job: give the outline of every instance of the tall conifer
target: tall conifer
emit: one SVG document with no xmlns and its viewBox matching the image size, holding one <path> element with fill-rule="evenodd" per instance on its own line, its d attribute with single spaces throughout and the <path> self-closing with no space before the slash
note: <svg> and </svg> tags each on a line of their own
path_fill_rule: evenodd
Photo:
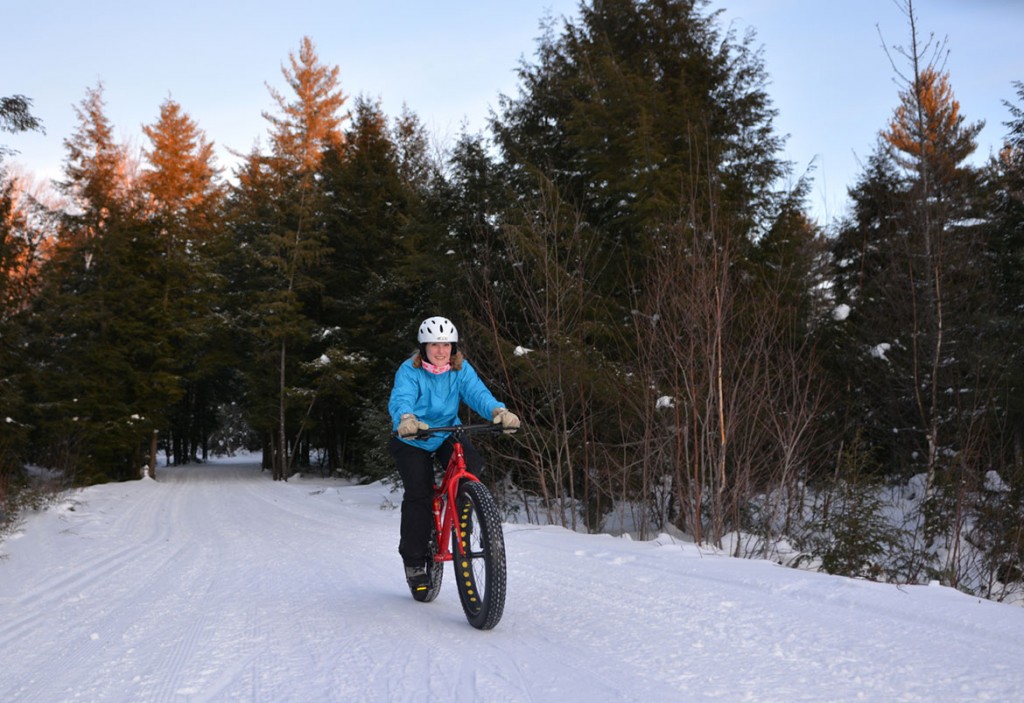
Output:
<svg viewBox="0 0 1024 703">
<path fill-rule="evenodd" d="M 113 127 L 106 117 L 101 86 L 89 91 L 77 110 L 79 124 L 74 134 L 66 140 L 65 179 L 58 185 L 72 205 L 62 214 L 58 240 L 53 253 L 42 272 L 42 288 L 32 312 L 32 342 L 35 359 L 36 423 L 41 463 L 79 472 L 83 480 L 133 478 L 150 459 L 153 431 L 164 425 L 167 398 L 174 398 L 177 389 L 165 333 L 167 322 L 160 305 L 162 299 L 159 242 L 146 224 L 137 177 L 137 166 L 124 147 L 113 139 Z"/>
<path fill-rule="evenodd" d="M 265 155 L 254 151 L 240 170 L 238 186 L 232 198 L 233 227 L 238 244 L 243 246 L 244 269 L 260 274 L 237 281 L 250 295 L 244 304 L 254 353 L 248 379 L 257 397 L 276 398 L 272 415 L 267 404 L 255 409 L 254 426 L 260 428 L 266 438 L 274 479 L 286 479 L 304 423 L 310 390 L 298 375 L 301 362 L 310 361 L 312 333 L 315 327 L 310 307 L 318 296 L 320 284 L 315 275 L 326 254 L 326 235 L 321 217 L 324 193 L 317 176 L 325 152 L 343 148 L 342 124 L 349 116 L 341 111 L 347 99 L 338 84 L 338 68 L 321 64 L 311 39 L 303 37 L 298 55 L 289 54 L 289 67 L 282 67 L 282 74 L 294 94 L 288 97 L 267 86 L 281 112 L 264 114 L 270 125 L 271 151 Z M 271 389 L 266 380 L 275 379 Z"/>
<path fill-rule="evenodd" d="M 139 180 L 146 199 L 146 218 L 153 236 L 162 247 L 159 281 L 162 288 L 160 307 L 165 323 L 163 332 L 172 355 L 172 368 L 181 381 L 180 397 L 169 412 L 168 454 L 179 464 L 194 459 L 201 448 L 205 456 L 207 438 L 213 430 L 219 388 L 227 371 L 226 350 L 214 343 L 225 335 L 219 298 L 222 286 L 216 272 L 223 240 L 221 221 L 224 189 L 219 180 L 212 143 L 175 101 L 168 99 L 162 104 L 157 122 L 142 128 L 151 145 L 142 152 L 146 161 Z"/>
<path fill-rule="evenodd" d="M 571 423 L 577 436 L 570 444 L 571 459 L 561 450 L 536 463 L 556 473 L 566 466 L 621 465 L 615 447 L 641 447 L 637 461 L 588 485 L 593 472 L 560 474 L 555 490 L 624 495 L 646 495 L 668 480 L 691 515 L 679 524 L 701 525 L 702 487 L 711 486 L 716 504 L 712 540 L 719 539 L 737 505 L 754 486 L 749 476 L 755 468 L 757 411 L 749 401 L 764 395 L 749 389 L 752 339 L 779 338 L 757 315 L 757 301 L 744 272 L 751 272 L 753 243 L 771 229 L 783 206 L 774 184 L 788 170 L 777 154 L 783 141 L 772 130 L 774 111 L 766 91 L 763 65 L 749 38 L 741 41 L 717 25 L 717 14 L 705 12 L 707 3 L 688 0 L 605 0 L 581 5 L 579 21 L 567 21 L 557 34 L 552 26 L 539 43 L 537 63 L 520 68 L 521 94 L 503 98 L 494 126 L 505 180 L 516 192 L 516 206 L 502 213 L 495 261 L 511 261 L 527 277 L 503 290 L 500 278 L 481 317 L 506 340 L 538 351 L 519 363 L 537 367 L 542 356 L 551 369 L 567 368 L 548 355 L 563 354 L 575 373 L 571 398 L 559 398 L 564 418 L 551 422 L 552 437 L 561 438 Z M 686 404 L 682 411 L 653 414 L 658 395 Z M 708 365 L 683 367 L 695 354 Z M 687 432 L 694 443 L 685 448 L 676 440 Z M 687 456 L 698 457 L 699 470 L 690 471 Z M 698 424 L 704 434 L 698 440 L 691 430 Z"/>
</svg>

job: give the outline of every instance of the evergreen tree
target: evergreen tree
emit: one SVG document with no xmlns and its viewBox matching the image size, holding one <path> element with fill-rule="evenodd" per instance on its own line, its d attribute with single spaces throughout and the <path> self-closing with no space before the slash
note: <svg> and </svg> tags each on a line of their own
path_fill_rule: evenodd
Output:
<svg viewBox="0 0 1024 703">
<path fill-rule="evenodd" d="M 24 204 L 22 185 L 20 179 L 4 179 L 0 176 L 0 407 L 4 408 L 4 421 L 0 429 L 0 527 L 4 526 L 12 515 L 21 475 L 21 461 L 26 448 L 27 432 L 25 402 L 21 380 L 24 375 L 23 343 L 18 316 L 31 298 L 37 266 L 36 261 L 37 241 L 31 230 Z"/>
<path fill-rule="evenodd" d="M 157 123 L 142 127 L 152 146 L 143 152 L 147 165 L 140 175 L 140 185 L 147 199 L 147 220 L 153 237 L 163 245 L 160 276 L 162 314 L 169 348 L 174 350 L 173 366 L 182 386 L 181 400 L 171 410 L 167 452 L 179 464 L 195 459 L 200 448 L 205 459 L 208 437 L 214 428 L 216 409 L 230 365 L 229 350 L 215 342 L 223 340 L 221 285 L 216 269 L 224 240 L 220 223 L 225 188 L 219 182 L 212 142 L 208 142 L 196 123 L 170 98 L 161 107 Z"/>
<path fill-rule="evenodd" d="M 959 567 L 952 561 L 965 518 L 964 493 L 979 490 L 991 461 L 989 447 L 996 428 L 993 399 L 999 362 L 978 342 L 992 334 L 986 310 L 992 310 L 991 265 L 982 217 L 978 170 L 966 163 L 982 124 L 967 124 L 948 82 L 948 76 L 935 67 L 940 48 L 918 40 L 918 22 L 911 1 L 902 4 L 910 25 L 910 46 L 899 50 L 909 66 L 899 94 L 899 102 L 863 177 L 851 194 L 855 204 L 854 217 L 843 226 L 833 246 L 838 302 L 850 307 L 849 317 L 838 325 L 842 330 L 841 351 L 832 360 L 839 377 L 846 380 L 847 413 L 844 440 L 859 433 L 878 473 L 906 478 L 918 472 L 925 475 L 922 545 L 903 577 L 911 580 L 940 573 L 955 586 Z"/>
<path fill-rule="evenodd" d="M 167 322 L 160 309 L 160 250 L 145 223 L 133 165 L 125 148 L 113 140 L 113 129 L 104 112 L 101 87 L 89 90 L 77 111 L 80 124 L 66 143 L 65 180 L 58 185 L 73 204 L 62 216 L 56 247 L 41 273 L 41 289 L 30 315 L 30 350 L 35 368 L 29 387 L 34 395 L 36 461 L 62 469 L 84 482 L 135 477 L 149 458 L 152 433 L 166 422 L 163 413 L 167 399 L 174 399 L 177 387 L 164 330 Z"/>
<path fill-rule="evenodd" d="M 325 150 L 339 148 L 343 143 L 343 125 L 351 115 L 342 111 L 348 98 L 340 88 L 338 80 L 339 70 L 337 66 L 329 67 L 320 63 L 313 41 L 307 36 L 301 40 L 298 55 L 291 53 L 289 57 L 290 68 L 282 67 L 282 75 L 294 94 L 292 100 L 268 85 L 268 90 L 280 109 L 280 114 L 265 112 L 263 116 L 270 124 L 271 154 L 286 161 L 291 170 L 301 173 L 311 173 L 319 167 Z"/>
<path fill-rule="evenodd" d="M 732 468 L 755 465 L 753 434 L 741 442 L 735 433 L 758 424 L 753 407 L 742 410 L 732 399 L 761 397 L 744 389 L 753 334 L 771 335 L 758 314 L 753 289 L 743 281 L 757 265 L 752 244 L 770 230 L 782 211 L 781 196 L 772 189 L 787 167 L 776 156 L 782 141 L 772 133 L 773 108 L 765 91 L 766 73 L 750 41 L 719 30 L 716 13 L 704 13 L 706 3 L 681 0 L 603 0 L 582 5 L 578 22 L 567 22 L 557 36 L 551 27 L 539 43 L 537 64 L 520 68 L 521 95 L 504 99 L 493 124 L 505 179 L 517 193 L 513 209 L 501 212 L 498 262 L 509 262 L 526 277 L 490 299 L 482 318 L 501 326 L 502 344 L 533 347 L 551 368 L 589 369 L 592 378 L 574 377 L 573 403 L 561 403 L 564 422 L 550 422 L 553 436 L 562 437 L 570 423 L 575 429 L 571 459 L 555 453 L 535 464 L 552 467 L 553 476 L 565 466 L 618 466 L 596 483 L 588 483 L 595 473 L 575 470 L 562 474 L 553 490 L 646 499 L 668 477 L 687 515 L 679 521 L 700 532 L 703 488 L 713 484 L 716 520 L 711 539 L 717 541 L 749 486 Z M 685 407 L 664 422 L 653 412 L 658 397 L 690 398 Z M 632 467 L 623 466 L 620 447 L 638 447 Z M 690 472 L 686 453 L 705 463 L 699 472 Z M 705 427 L 701 447 L 689 427 Z M 715 360 L 699 370 L 688 359 Z"/>
<path fill-rule="evenodd" d="M 31 114 L 31 99 L 23 95 L 14 95 L 0 98 L 0 131 L 15 133 L 26 131 L 44 131 L 41 120 Z M 10 148 L 0 144 L 0 166 L 5 156 L 16 152 Z"/>
<path fill-rule="evenodd" d="M 568 24 L 560 38 L 547 34 L 538 49 L 539 65 L 519 70 L 524 92 L 519 99 L 502 99 L 503 111 L 495 123 L 498 144 L 506 160 L 517 165 L 515 171 L 528 178 L 531 166 L 542 169 L 569 202 L 580 208 L 588 223 L 606 233 L 602 238 L 609 267 L 604 288 L 621 299 L 630 288 L 625 279 L 644 280 L 643 263 L 658 243 L 655 223 L 676 220 L 681 209 L 717 197 L 722 226 L 753 238 L 755 223 L 763 225 L 768 187 L 784 172 L 775 154 L 782 143 L 770 130 L 774 111 L 764 90 L 765 74 L 748 42 L 736 43 L 732 34 L 720 35 L 714 15 L 701 14 L 705 3 L 688 0 L 602 0 L 581 8 L 579 24 Z"/>
<path fill-rule="evenodd" d="M 38 227 L 33 223 L 32 198 L 27 192 L 25 179 L 8 175 L 3 165 L 4 155 L 16 152 L 0 144 L 0 324 L 9 321 L 13 313 L 23 308 L 29 297 L 33 279 L 37 271 L 37 264 L 42 237 Z M 21 94 L 9 97 L 0 98 L 0 131 L 15 133 L 35 130 L 44 132 L 41 121 L 30 113 L 31 100 Z"/>
<path fill-rule="evenodd" d="M 864 217 L 838 238 L 837 259 L 858 275 L 856 285 L 845 275 L 855 317 L 864 336 L 858 340 L 858 347 L 874 352 L 879 390 L 887 397 L 868 400 L 870 406 L 892 409 L 871 439 L 883 441 L 892 470 L 926 471 L 931 485 L 944 458 L 966 448 L 971 414 L 981 400 L 970 395 L 983 392 L 988 380 L 982 377 L 973 342 L 979 333 L 977 309 L 984 306 L 987 262 L 980 255 L 979 230 L 971 224 L 978 191 L 977 171 L 964 163 L 976 146 L 975 138 L 982 124 L 967 125 L 945 77 L 923 58 L 928 48 L 919 43 L 912 4 L 905 5 L 911 29 L 910 47 L 904 52 L 911 68 L 889 127 L 882 132 L 881 154 L 871 162 L 877 168 L 852 195 Z M 843 248 L 864 253 L 856 263 Z"/>
<path fill-rule="evenodd" d="M 962 163 L 977 149 L 976 138 L 985 123 L 967 124 L 951 88 L 948 74 L 939 72 L 934 66 L 929 65 L 919 69 L 912 82 L 900 95 L 900 102 L 883 137 L 895 150 L 894 156 L 897 163 L 906 170 L 917 174 L 923 188 L 931 188 L 941 197 L 954 197 L 964 189 L 964 178 L 970 178 L 970 171 L 963 168 Z"/>
<path fill-rule="evenodd" d="M 1002 409 L 1002 464 L 1017 467 L 1007 472 L 1019 474 L 1024 468 L 1024 350 L 1024 212 L 1024 83 L 1016 82 L 1017 104 L 1006 102 L 1012 118 L 1006 123 L 1009 130 L 1003 148 L 988 169 L 990 196 L 988 210 L 992 213 L 989 239 L 994 260 L 995 314 L 989 344 L 1000 351 L 1001 382 L 996 402 Z"/>
<path fill-rule="evenodd" d="M 880 145 L 867 161 L 867 168 L 850 192 L 853 209 L 832 243 L 833 288 L 839 314 L 824 331 L 827 366 L 841 400 L 836 432 L 847 443 L 861 437 L 861 454 L 872 457 L 869 470 L 899 473 L 912 471 L 909 463 L 912 455 L 911 436 L 907 429 L 914 412 L 912 394 L 908 393 L 905 384 L 894 385 L 894 377 L 906 375 L 899 348 L 906 342 L 908 319 L 900 303 L 899 281 L 905 272 L 901 264 L 904 234 L 908 225 L 905 209 L 909 187 L 888 150 Z"/>
<path fill-rule="evenodd" d="M 115 140 L 112 125 L 106 115 L 102 83 L 86 91 L 86 96 L 75 109 L 79 123 L 74 134 L 63 141 L 67 155 L 63 165 L 64 179 L 57 183 L 57 188 L 69 201 L 69 215 L 61 234 L 62 242 L 69 244 L 81 243 L 102 233 L 106 219 L 119 212 L 127 213 L 139 206 L 134 190 L 137 164 L 130 159 L 127 147 Z"/>
<path fill-rule="evenodd" d="M 45 209 L 28 190 L 26 179 L 14 176 L 0 180 L 0 323 L 9 321 L 29 305 L 38 282 L 39 267 L 46 254 L 49 220 Z"/>
<path fill-rule="evenodd" d="M 375 427 L 372 437 L 359 430 L 363 418 L 379 416 L 397 364 L 409 353 L 412 326 L 430 312 L 432 303 L 447 306 L 453 280 L 443 272 L 446 261 L 428 213 L 428 203 L 436 172 L 427 150 L 426 136 L 416 117 L 406 111 L 393 128 L 377 104 L 361 97 L 356 103 L 344 153 L 331 152 L 323 165 L 324 185 L 330 195 L 326 211 L 331 253 L 324 268 L 323 325 L 333 333 L 328 354 L 336 373 L 342 370 L 349 384 L 342 398 L 325 398 L 324 410 L 332 416 L 324 425 L 336 428 L 333 436 L 325 438 L 330 448 L 344 444 L 341 461 L 358 466 L 361 449 L 380 437 L 384 427 Z"/>
<path fill-rule="evenodd" d="M 27 193 L 24 179 L 8 175 L 3 165 L 4 156 L 16 152 L 0 143 L 0 408 L 4 408 L 3 422 L 0 426 L 0 528 L 16 514 L 18 494 L 22 478 L 22 460 L 27 452 L 29 429 L 23 383 L 28 361 L 25 357 L 20 315 L 26 308 L 36 288 L 43 233 L 34 214 L 35 208 Z M 21 95 L 0 98 L 0 131 L 14 133 L 32 130 L 44 131 L 40 120 L 30 113 L 31 99 Z"/>
<path fill-rule="evenodd" d="M 311 308 L 319 296 L 320 283 L 316 274 L 327 252 L 326 234 L 321 216 L 324 194 L 318 173 L 325 152 L 342 148 L 344 136 L 339 127 L 349 115 L 340 111 L 347 99 L 338 85 L 338 68 L 321 65 L 311 39 L 304 37 L 298 55 L 290 54 L 290 68 L 281 67 L 285 79 L 295 95 L 291 100 L 271 88 L 270 93 L 281 110 L 279 114 L 264 113 L 270 125 L 271 152 L 267 155 L 252 152 L 238 174 L 239 183 L 231 198 L 232 228 L 243 260 L 235 264 L 236 283 L 244 293 L 239 309 L 245 317 L 243 323 L 250 334 L 250 365 L 247 371 L 253 427 L 262 432 L 266 440 L 265 465 L 272 467 L 274 479 L 284 480 L 291 465 L 298 440 L 289 440 L 289 430 L 299 437 L 305 429 L 311 390 L 299 374 L 302 362 L 317 358 L 313 341 L 316 324 Z"/>
</svg>

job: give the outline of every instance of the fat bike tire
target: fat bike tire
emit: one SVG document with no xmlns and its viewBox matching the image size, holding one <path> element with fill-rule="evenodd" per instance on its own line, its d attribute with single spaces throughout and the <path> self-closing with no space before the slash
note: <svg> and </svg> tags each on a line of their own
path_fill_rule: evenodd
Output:
<svg viewBox="0 0 1024 703">
<path fill-rule="evenodd" d="M 460 487 L 457 495 L 456 510 L 458 522 L 454 527 L 453 542 L 453 563 L 459 596 L 466 618 L 473 627 L 488 631 L 497 625 L 503 614 L 506 591 L 506 556 L 500 516 L 493 498 L 482 482 L 464 481 Z"/>
<path fill-rule="evenodd" d="M 427 572 L 429 583 L 427 590 L 417 591 L 410 588 L 413 597 L 416 601 L 423 602 L 430 602 L 436 599 L 441 589 L 443 578 L 443 563 L 436 561 L 434 557 L 437 553 L 437 547 L 436 530 L 432 529 L 431 534 L 429 554 L 427 565 Z"/>
</svg>

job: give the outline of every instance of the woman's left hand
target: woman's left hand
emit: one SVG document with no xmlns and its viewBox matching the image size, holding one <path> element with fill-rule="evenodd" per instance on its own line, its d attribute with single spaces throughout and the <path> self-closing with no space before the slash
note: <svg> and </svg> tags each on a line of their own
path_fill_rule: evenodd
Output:
<svg viewBox="0 0 1024 703">
<path fill-rule="evenodd" d="M 504 408 L 497 408 L 492 412 L 494 424 L 501 424 L 505 433 L 514 433 L 520 426 L 520 420 L 518 416 Z"/>
</svg>

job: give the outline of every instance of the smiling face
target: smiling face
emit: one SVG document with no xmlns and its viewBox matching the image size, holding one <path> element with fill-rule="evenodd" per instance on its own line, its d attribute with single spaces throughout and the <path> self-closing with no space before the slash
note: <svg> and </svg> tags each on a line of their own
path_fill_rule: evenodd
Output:
<svg viewBox="0 0 1024 703">
<path fill-rule="evenodd" d="M 451 352 L 451 344 L 447 342 L 430 342 L 426 344 L 427 361 L 435 366 L 443 366 L 449 363 Z"/>
</svg>

